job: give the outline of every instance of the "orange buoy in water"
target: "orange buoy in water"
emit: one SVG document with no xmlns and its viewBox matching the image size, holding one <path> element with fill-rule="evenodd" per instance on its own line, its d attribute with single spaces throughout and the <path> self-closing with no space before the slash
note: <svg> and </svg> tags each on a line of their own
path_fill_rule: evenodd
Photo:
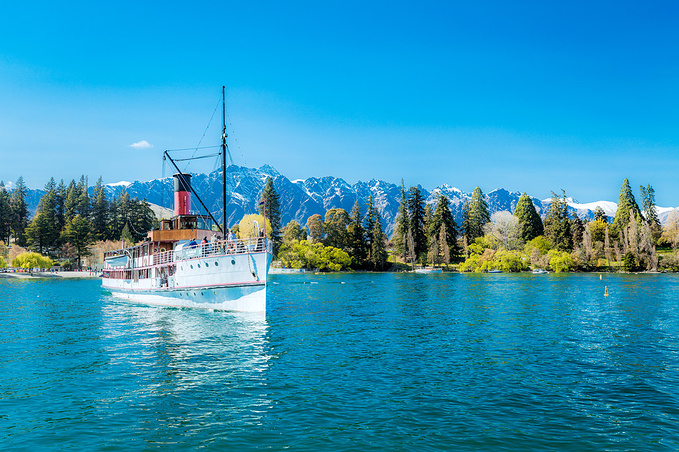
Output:
<svg viewBox="0 0 679 452">
<path fill-rule="evenodd" d="M 610 296 L 609 295 L 608 291 L 607 286 L 605 286 L 605 290 L 604 295 L 606 297 Z"/>
</svg>

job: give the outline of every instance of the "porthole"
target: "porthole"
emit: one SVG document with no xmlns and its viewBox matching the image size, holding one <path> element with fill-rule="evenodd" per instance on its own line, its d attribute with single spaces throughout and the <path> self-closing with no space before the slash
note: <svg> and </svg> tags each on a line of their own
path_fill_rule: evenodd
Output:
<svg viewBox="0 0 679 452">
<path fill-rule="evenodd" d="M 197 264 L 198 268 L 199 268 L 202 266 L 199 264 Z"/>
<path fill-rule="evenodd" d="M 218 266 L 218 262 L 215 262 L 215 266 Z"/>
<path fill-rule="evenodd" d="M 190 268 L 193 269 L 193 265 L 191 263 Z"/>
<path fill-rule="evenodd" d="M 231 261 L 232 265 L 235 265 L 235 261 L 233 258 Z"/>
<path fill-rule="evenodd" d="M 205 263 L 206 267 L 209 267 L 209 263 L 205 262 L 207 263 Z"/>
</svg>

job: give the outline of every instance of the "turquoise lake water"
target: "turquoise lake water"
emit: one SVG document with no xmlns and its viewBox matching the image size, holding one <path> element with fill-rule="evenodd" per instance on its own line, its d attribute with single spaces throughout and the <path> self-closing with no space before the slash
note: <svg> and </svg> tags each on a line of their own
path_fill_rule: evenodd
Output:
<svg viewBox="0 0 679 452">
<path fill-rule="evenodd" d="M 99 280 L 0 280 L 0 450 L 325 450 L 340 451 L 401 450 L 578 451 L 679 450 L 679 275 L 599 275 L 334 274 L 330 275 L 272 275 L 266 317 L 199 310 L 164 308 L 125 303 L 102 293 Z"/>
</svg>

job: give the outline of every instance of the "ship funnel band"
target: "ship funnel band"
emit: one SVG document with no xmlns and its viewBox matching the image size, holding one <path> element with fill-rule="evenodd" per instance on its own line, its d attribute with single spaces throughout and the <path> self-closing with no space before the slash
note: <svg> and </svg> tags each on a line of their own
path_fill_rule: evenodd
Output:
<svg viewBox="0 0 679 452">
<path fill-rule="evenodd" d="M 174 181 L 174 192 L 191 192 L 191 179 L 192 175 L 185 173 L 178 173 L 173 175 Z"/>
</svg>

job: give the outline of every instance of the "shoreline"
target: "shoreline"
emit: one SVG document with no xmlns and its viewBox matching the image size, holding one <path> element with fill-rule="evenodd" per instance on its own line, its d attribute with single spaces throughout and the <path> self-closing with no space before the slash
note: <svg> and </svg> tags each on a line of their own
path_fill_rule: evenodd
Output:
<svg viewBox="0 0 679 452">
<path fill-rule="evenodd" d="M 100 278 L 99 272 L 80 271 L 63 271 L 51 272 L 6 272 L 0 273 L 0 279 L 4 278 L 11 279 L 49 279 L 54 278 L 77 279 L 91 279 Z"/>
</svg>

